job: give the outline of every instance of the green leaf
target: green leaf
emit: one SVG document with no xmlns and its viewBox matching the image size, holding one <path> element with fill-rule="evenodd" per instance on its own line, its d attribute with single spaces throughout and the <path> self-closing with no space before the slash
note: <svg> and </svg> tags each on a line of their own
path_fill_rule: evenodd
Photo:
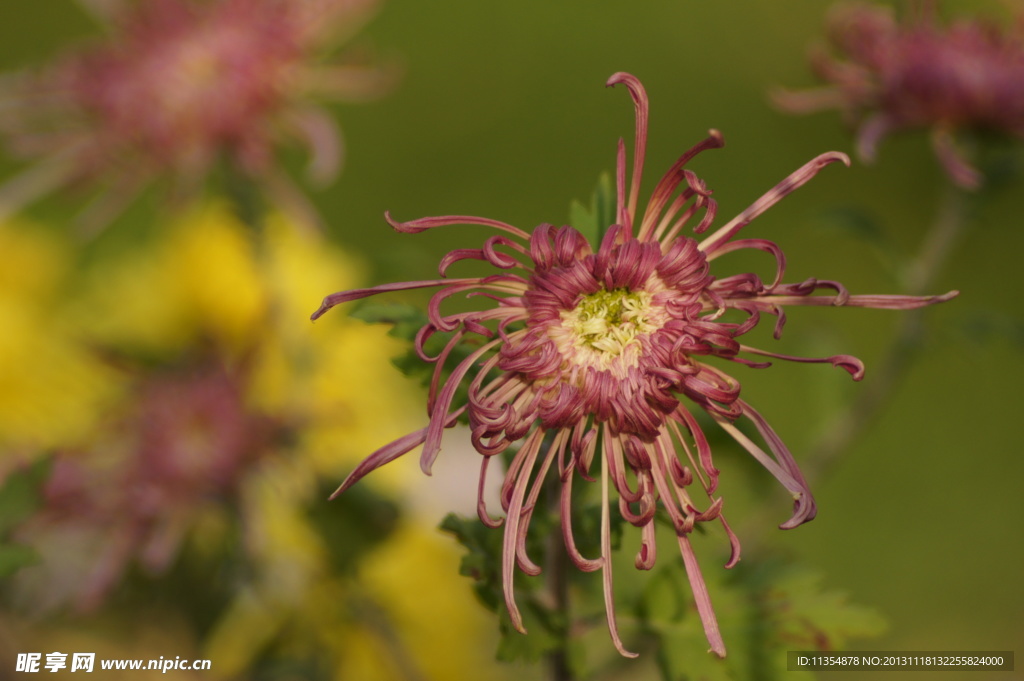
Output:
<svg viewBox="0 0 1024 681">
<path fill-rule="evenodd" d="M 580 498 L 589 490 L 582 490 L 578 492 L 574 490 L 572 518 L 573 526 L 573 536 L 578 551 L 585 556 L 598 556 L 601 552 L 601 523 L 602 505 L 598 502 L 579 503 Z M 609 536 L 611 541 L 611 548 L 613 552 L 619 551 L 622 544 L 623 532 L 626 522 L 614 506 L 610 514 Z M 576 573 L 581 577 L 587 573 Z"/>
<path fill-rule="evenodd" d="M 657 639 L 657 664 L 665 681 L 806 681 L 815 677 L 811 672 L 787 672 L 787 652 L 791 650 L 842 650 L 851 639 L 875 636 L 884 628 L 884 620 L 873 610 L 850 602 L 842 592 L 823 588 L 821 576 L 808 568 L 770 559 L 724 571 L 716 561 L 702 561 L 703 573 L 727 651 L 725 660 L 707 652 L 709 646 L 685 572 L 679 562 L 666 554 L 645 581 L 636 612 L 645 631 Z M 619 602 L 621 612 L 629 609 L 628 603 Z"/>
<path fill-rule="evenodd" d="M 460 574 L 474 579 L 474 590 L 481 601 L 490 611 L 499 612 L 503 606 L 503 595 L 501 577 L 502 532 L 488 528 L 475 518 L 464 518 L 451 512 L 441 521 L 440 529 L 453 535 L 467 551 L 460 562 Z"/>
<path fill-rule="evenodd" d="M 615 195 L 609 173 L 603 173 L 599 178 L 588 207 L 578 200 L 574 200 L 570 206 L 570 224 L 576 229 L 596 248 L 607 230 L 615 222 Z"/>
<path fill-rule="evenodd" d="M 821 575 L 805 566 L 768 559 L 755 566 L 741 566 L 732 573 L 728 588 L 746 591 L 746 614 L 739 630 L 729 631 L 723 627 L 727 642 L 732 638 L 742 643 L 742 666 L 745 672 L 741 677 L 757 681 L 799 681 L 814 677 L 808 672 L 787 672 L 786 652 L 792 650 L 844 650 L 852 638 L 869 638 L 879 634 L 885 629 L 885 621 L 875 610 L 850 602 L 843 592 L 823 587 Z"/>
<path fill-rule="evenodd" d="M 427 314 L 416 306 L 404 303 L 380 303 L 373 301 L 357 306 L 350 314 L 354 317 L 370 323 L 384 323 L 392 325 L 389 335 L 407 343 L 409 347 L 405 352 L 392 358 L 392 364 L 408 377 L 416 379 L 425 387 L 430 385 L 436 364 L 424 361 L 417 353 L 412 343 L 420 329 L 429 322 Z M 444 365 L 442 381 L 446 380 L 451 370 L 472 353 L 480 344 L 479 337 L 471 335 L 452 349 Z M 441 353 L 450 339 L 450 334 L 436 332 L 424 344 L 424 353 L 435 358 Z M 465 404 L 468 400 L 468 384 L 464 381 L 457 389 L 454 400 L 454 404 Z M 459 420 L 462 424 L 468 422 L 468 414 L 463 414 Z"/>
<path fill-rule="evenodd" d="M 349 574 L 357 571 L 360 560 L 374 548 L 389 538 L 399 523 L 401 512 L 397 503 L 373 490 L 370 485 L 356 485 L 328 503 L 318 503 L 311 505 L 307 512 L 308 519 L 323 540 L 334 568 L 339 572 Z M 322 489 L 316 498 L 325 499 L 334 487 Z"/>
<path fill-rule="evenodd" d="M 516 570 L 515 599 L 528 634 L 515 630 L 505 606 L 501 567 L 504 531 L 485 526 L 477 518 L 469 519 L 451 513 L 441 522 L 440 529 L 453 534 L 467 550 L 460 565 L 460 574 L 474 578 L 474 591 L 488 609 L 498 614 L 500 639 L 496 653 L 497 659 L 509 662 L 516 661 L 535 662 L 552 653 L 565 649 L 568 665 L 577 669 L 583 667 L 582 650 L 568 644 L 569 624 L 564 613 L 551 608 L 548 601 L 538 597 L 544 586 L 543 577 L 530 577 Z M 543 564 L 543 542 L 555 528 L 545 515 L 539 513 L 532 524 L 527 544 L 528 553 Z"/>
<path fill-rule="evenodd" d="M 763 596 L 776 624 L 775 635 L 780 641 L 785 640 L 794 650 L 799 642 L 807 649 L 843 650 L 851 638 L 869 638 L 880 634 L 887 628 L 884 618 L 875 610 L 849 602 L 847 595 L 841 591 L 824 589 L 821 574 L 805 569 L 793 569 L 779 577 Z"/>
<path fill-rule="evenodd" d="M 39 510 L 43 503 L 42 488 L 49 475 L 51 465 L 49 459 L 43 459 L 29 466 L 13 470 L 3 481 L 0 491 L 0 578 L 8 577 L 21 568 L 36 562 L 38 557 L 34 550 L 29 547 L 9 542 L 8 535 L 19 525 Z"/>
<path fill-rule="evenodd" d="M 44 458 L 30 466 L 12 471 L 6 478 L 0 488 L 0 537 L 4 536 L 12 529 L 36 512 L 42 504 L 42 486 L 49 474 L 50 468 L 50 461 Z"/>
<path fill-rule="evenodd" d="M 37 562 L 38 556 L 34 550 L 26 546 L 11 544 L 0 544 L 0 578 L 4 578 L 13 574 L 21 568 Z"/>
<path fill-rule="evenodd" d="M 426 313 L 418 307 L 407 303 L 367 301 L 357 306 L 350 312 L 350 316 L 368 323 L 384 323 L 392 325 L 389 335 L 403 340 L 412 341 L 418 331 L 428 320 Z"/>
<path fill-rule="evenodd" d="M 519 606 L 527 634 L 519 633 L 512 625 L 510 617 L 503 608 L 499 613 L 500 622 L 499 627 L 500 637 L 496 657 L 500 662 L 515 662 L 519 661 L 534 663 L 557 651 L 565 644 L 565 623 L 552 618 L 552 613 L 541 606 L 531 599 L 525 599 Z"/>
<path fill-rule="evenodd" d="M 709 644 L 694 603 L 692 593 L 682 565 L 666 556 L 660 567 L 653 573 L 645 586 L 641 606 L 641 617 L 650 631 L 658 637 L 657 658 L 658 666 L 664 679 L 673 681 L 686 680 L 699 681 L 728 681 L 741 678 L 734 669 L 736 660 L 730 638 L 726 633 L 726 644 L 730 647 L 729 657 L 723 660 L 708 652 Z M 711 597 L 724 634 L 731 623 L 731 614 L 743 613 L 743 594 L 725 587 L 710 574 L 709 586 L 716 586 Z"/>
<path fill-rule="evenodd" d="M 500 639 L 496 655 L 499 660 L 506 661 L 522 660 L 534 663 L 545 655 L 559 648 L 561 638 L 551 625 L 551 618 L 528 597 L 530 590 L 527 586 L 518 590 L 518 604 L 529 634 L 524 635 L 515 629 L 505 608 L 501 572 L 501 559 L 503 532 L 486 527 L 477 519 L 464 518 L 454 514 L 448 514 L 439 526 L 442 530 L 451 533 L 467 550 L 460 563 L 460 574 L 474 578 L 474 591 L 488 609 L 498 614 Z"/>
</svg>

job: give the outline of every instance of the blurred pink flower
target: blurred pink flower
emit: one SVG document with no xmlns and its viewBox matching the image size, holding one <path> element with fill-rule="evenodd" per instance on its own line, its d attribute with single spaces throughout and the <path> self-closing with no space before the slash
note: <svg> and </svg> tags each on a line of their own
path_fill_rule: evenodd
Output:
<svg viewBox="0 0 1024 681">
<path fill-rule="evenodd" d="M 897 22 L 891 8 L 865 4 L 840 5 L 829 15 L 828 34 L 833 53 L 818 48 L 812 55 L 812 65 L 818 77 L 830 84 L 822 89 L 778 93 L 775 100 L 785 110 L 801 113 L 836 108 L 857 128 L 857 150 L 866 161 L 874 158 L 879 140 L 892 131 L 928 128 L 935 153 L 952 180 L 965 188 L 977 188 L 983 178 L 958 149 L 954 133 L 965 130 L 989 130 L 1016 137 L 1024 136 L 1024 23 L 1018 21 L 1005 28 L 969 19 L 959 19 L 944 27 L 936 17 L 933 2 L 912 2 L 915 11 L 902 22 Z"/>
<path fill-rule="evenodd" d="M 213 507 L 233 508 L 243 480 L 258 461 L 272 452 L 287 425 L 246 405 L 244 371 L 230 370 L 211 360 L 189 368 L 151 372 L 139 377 L 124 409 L 115 415 L 101 440 L 79 450 L 57 452 L 44 492 L 44 507 L 17 530 L 17 537 L 41 553 L 41 564 L 20 572 L 22 597 L 29 598 L 40 609 L 69 605 L 84 612 L 99 607 L 135 562 L 156 575 L 169 567 L 178 555 L 182 542 L 199 517 Z"/>
<path fill-rule="evenodd" d="M 801 167 L 739 215 L 700 241 L 681 235 L 688 222 L 698 220 L 693 232 L 704 233 L 714 220 L 717 206 L 704 182 L 684 166 L 699 153 L 725 144 L 717 131 L 682 155 L 661 179 L 642 212 L 638 206 L 648 127 L 648 98 L 640 82 L 630 74 L 618 73 L 607 84 L 625 84 L 636 106 L 636 145 L 628 184 L 625 146 L 620 140 L 617 161 L 617 217 L 595 249 L 574 227 L 542 224 L 531 233 L 497 220 L 466 216 L 430 217 L 392 224 L 399 232 L 414 233 L 458 223 L 497 229 L 480 248 L 455 249 L 440 262 L 441 277 L 458 260 L 480 260 L 495 269 L 487 276 L 405 282 L 327 295 L 314 320 L 336 305 L 386 292 L 441 287 L 429 304 L 429 321 L 418 333 L 415 346 L 422 360 L 436 364 L 428 400 L 429 425 L 374 452 L 357 467 L 335 493 L 342 492 L 371 471 L 422 445 L 421 466 L 428 473 L 440 450 L 442 431 L 467 414 L 475 448 L 482 455 L 480 485 L 482 491 L 490 458 L 518 443 L 500 495 L 505 518 L 492 519 L 481 496 L 478 506 L 481 521 L 492 528 L 505 524 L 502 572 L 506 606 L 516 629 L 525 630 L 514 596 L 514 567 L 534 576 L 542 570 L 527 554 L 526 534 L 548 472 L 554 466 L 561 482 L 561 521 L 566 549 L 576 566 L 585 571 L 602 570 L 608 626 L 616 648 L 626 656 L 614 615 L 609 507 L 611 486 L 616 490 L 620 515 L 643 532 L 635 567 L 648 570 L 655 562 L 655 514 L 660 505 L 671 521 L 711 650 L 723 657 L 726 649 L 689 538 L 698 522 L 720 521 L 733 547 L 728 567 L 739 559 L 739 542 L 722 515 L 723 498 L 714 496 L 719 477 L 707 439 L 684 397 L 718 424 L 784 485 L 794 498 L 794 515 L 780 527 L 790 529 L 815 517 L 815 503 L 793 456 L 759 413 L 741 398 L 739 381 L 704 359 L 710 357 L 763 369 L 771 363 L 744 356 L 832 364 L 861 379 L 864 367 L 849 354 L 817 359 L 786 356 L 745 346 L 737 339 L 756 327 L 762 314 L 776 315 L 775 336 L 781 335 L 786 305 L 848 306 L 906 310 L 948 300 L 957 293 L 936 296 L 851 295 L 838 282 L 813 279 L 784 285 L 785 257 L 777 244 L 760 238 L 733 238 L 752 220 L 835 161 L 849 162 L 842 153 L 825 153 Z M 599 457 L 603 509 L 600 558 L 586 558 L 577 550 L 572 531 L 571 496 L 575 474 L 591 481 L 594 458 Z M 770 284 L 751 272 L 715 278 L 709 263 L 742 248 L 764 251 L 776 259 L 776 272 Z M 464 293 L 485 304 L 481 310 L 444 314 L 440 308 L 446 299 Z M 733 425 L 739 418 L 750 421 L 767 446 L 767 452 Z M 437 332 L 451 335 L 439 355 L 430 357 L 424 345 Z M 709 499 L 702 509 L 688 490 L 696 479 Z M 452 368 L 448 358 L 464 342 L 470 353 Z M 455 399 L 461 385 L 469 390 L 464 404 Z"/>
<path fill-rule="evenodd" d="M 38 159 L 38 164 L 0 188 L 0 212 L 8 212 L 58 185 L 85 182 L 106 184 L 105 195 L 91 209 L 90 221 L 103 225 L 147 182 L 168 176 L 180 191 L 195 192 L 220 160 L 263 183 L 283 201 L 303 201 L 278 166 L 276 148 L 286 137 L 301 140 L 311 155 L 309 169 L 312 180 L 325 183 L 335 175 L 342 156 L 342 139 L 331 115 L 316 103 L 320 99 L 359 100 L 381 94 L 390 80 L 383 71 L 358 61 L 322 61 L 318 54 L 348 39 L 370 16 L 381 0 L 145 0 L 113 3 L 104 15 L 112 34 L 107 41 L 78 49 L 38 73 L 23 75 L 6 88 L 7 107 L 0 119 L 0 128 L 15 155 Z"/>
</svg>

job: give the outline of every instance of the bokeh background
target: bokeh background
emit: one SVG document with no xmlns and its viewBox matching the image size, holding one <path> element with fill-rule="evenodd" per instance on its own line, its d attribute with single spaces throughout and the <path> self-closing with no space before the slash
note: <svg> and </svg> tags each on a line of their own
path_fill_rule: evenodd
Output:
<svg viewBox="0 0 1024 681">
<path fill-rule="evenodd" d="M 412 236 L 395 234 L 382 219 L 386 209 L 399 219 L 454 213 L 488 216 L 527 228 L 542 222 L 565 223 L 571 200 L 588 198 L 600 173 L 612 170 L 617 138 L 632 139 L 633 110 L 626 92 L 602 87 L 608 75 L 624 69 L 642 78 L 652 101 L 647 185 L 712 126 L 724 132 L 726 148 L 702 155 L 692 166 L 713 190 L 726 220 L 804 162 L 825 150 L 852 151 L 851 135 L 835 114 L 792 117 L 773 108 L 768 95 L 774 88 L 812 85 L 806 51 L 819 38 L 829 4 L 820 0 L 628 3 L 528 0 L 513 2 L 388 0 L 356 40 L 402 74 L 392 93 L 376 102 L 332 106 L 346 137 L 344 169 L 328 188 L 308 191 L 325 222 L 331 247 L 347 254 L 333 284 L 326 264 L 304 303 L 289 300 L 289 317 L 276 320 L 292 337 L 325 333 L 306 319 L 323 294 L 354 284 L 428 278 L 443 252 L 479 242 L 473 227 Z M 851 647 L 869 650 L 1024 650 L 1024 541 L 1024 466 L 1018 430 L 1024 381 L 1024 313 L 1019 276 L 1024 248 L 1024 174 L 1018 173 L 972 202 L 971 221 L 931 292 L 962 291 L 956 300 L 926 311 L 927 339 L 874 421 L 815 485 L 820 515 L 798 530 L 749 537 L 744 562 L 757 562 L 764 546 L 797 557 L 822 574 L 826 585 L 885 615 L 888 631 Z M 747 235 L 772 239 L 787 251 L 790 281 L 812 276 L 841 280 L 853 293 L 900 292 L 892 267 L 917 251 L 949 186 L 921 132 L 887 138 L 874 165 L 833 166 L 752 224 Z M 828 430 L 837 411 L 873 381 L 872 370 L 892 340 L 899 313 L 866 310 L 799 309 L 792 311 L 778 352 L 855 353 L 869 368 L 861 385 L 823 366 L 787 366 L 740 374 L 747 400 L 760 409 L 798 457 Z M 428 592 L 434 600 L 421 621 L 409 614 L 401 637 L 423 637 L 411 647 L 467 665 L 490 657 L 487 613 L 474 611 L 468 581 L 457 576 L 458 551 L 450 537 L 432 531 L 447 510 L 436 498 L 405 509 L 424 530 L 423 551 L 444 554 L 444 567 L 418 553 L 416 541 L 374 556 L 373 574 L 403 585 L 424 583 L 423 564 L 450 577 L 402 591 L 409 600 Z M 73 1 L 0 2 L 0 70 L 16 70 L 50 59 L 73 42 L 98 36 L 98 26 Z M 160 236 L 153 215 L 164 211 L 159 194 L 150 191 L 92 243 L 64 256 L 69 268 L 150 247 Z M 416 391 L 389 367 L 383 349 L 358 395 L 389 391 L 377 399 L 394 411 L 368 424 L 355 442 L 370 448 L 419 425 Z M 787 500 L 748 487 L 766 482 L 752 477 L 723 489 L 734 525 L 764 531 L 786 517 Z M 22 218 L 57 239 L 73 208 L 59 196 L 35 203 Z M 393 464 L 397 499 L 421 495 L 434 484 L 411 458 Z M 977 12 L 1007 20 L 1005 2 L 944 2 L 945 12 Z M 0 635 L 21 644 L 32 623 L 4 616 Z M 355 450 L 334 461 L 322 450 L 317 459 L 340 474 L 355 461 Z M 836 218 L 837 209 L 869 219 L 877 232 Z M 465 678 L 496 678 L 507 670 L 484 665 Z M 443 589 L 458 589 L 459 616 L 450 615 Z M 725 478 L 741 453 L 716 453 Z M 437 635 L 458 617 L 466 637 Z M 80 617 L 60 630 L 87 632 L 95 625 Z M 4 157 L 0 169 L 9 178 L 22 166 Z M 174 643 L 164 643 L 157 654 L 180 654 Z M 285 161 L 298 172 L 304 158 L 298 153 Z M 540 677 L 538 669 L 518 667 L 512 672 Z M 1020 160 L 1020 150 L 1007 145 L 1008 158 Z M 460 466 L 442 455 L 438 468 Z M 159 636 L 173 640 L 173 622 Z M 879 671 L 872 679 L 901 678 Z M 376 334 L 369 326 L 350 333 Z"/>
</svg>

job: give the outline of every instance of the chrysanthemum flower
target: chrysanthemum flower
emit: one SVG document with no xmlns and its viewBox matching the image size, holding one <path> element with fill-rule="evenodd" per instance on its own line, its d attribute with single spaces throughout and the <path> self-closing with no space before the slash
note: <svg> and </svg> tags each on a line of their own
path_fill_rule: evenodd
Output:
<svg viewBox="0 0 1024 681">
<path fill-rule="evenodd" d="M 383 72 L 360 62 L 328 62 L 318 59 L 318 53 L 347 39 L 375 9 L 380 0 L 146 0 L 142 2 L 116 2 L 106 16 L 112 36 L 107 42 L 77 50 L 38 74 L 25 74 L 5 89 L 5 109 L 0 125 L 14 154 L 40 162 L 0 189 L 0 211 L 8 211 L 57 186 L 89 182 L 104 185 L 105 193 L 90 209 L 93 222 L 104 223 L 146 183 L 166 176 L 183 191 L 194 191 L 221 158 L 242 173 L 262 181 L 279 199 L 297 203 L 302 198 L 276 166 L 276 148 L 285 137 L 301 140 L 311 154 L 310 175 L 316 181 L 325 182 L 335 174 L 342 154 L 340 134 L 331 116 L 316 104 L 317 99 L 359 100 L 380 94 L 387 85 Z"/>
<path fill-rule="evenodd" d="M 40 560 L 20 570 L 0 596 L 8 596 L 35 617 L 57 608 L 110 608 L 124 594 L 123 580 L 137 566 L 155 578 L 167 573 L 230 523 L 240 523 L 247 561 L 286 573 L 309 556 L 294 548 L 313 531 L 295 520 L 288 554 L 280 543 L 268 548 L 265 538 L 287 513 L 299 517 L 322 480 L 333 478 L 344 461 L 358 461 L 385 431 L 395 438 L 410 428 L 411 401 L 396 404 L 394 394 L 401 378 L 386 371 L 386 360 L 394 351 L 384 330 L 338 316 L 323 339 L 298 332 L 290 321 L 306 313 L 306 304 L 342 272 L 353 286 L 359 281 L 362 262 L 327 246 L 321 235 L 301 232 L 284 216 L 268 214 L 257 249 L 248 230 L 224 205 L 203 205 L 162 227 L 163 239 L 139 250 L 98 257 L 87 275 L 53 281 L 63 271 L 37 230 L 0 229 L 0 244 L 23 265 L 0 272 L 0 322 L 8 335 L 0 343 L 0 484 L 24 473 L 24 464 L 43 458 L 51 462 L 41 506 L 11 528 L 12 539 L 34 549 Z M 383 386 L 379 394 L 364 395 L 355 388 L 364 382 Z M 64 235 L 51 241 L 62 253 L 74 243 Z M 282 612 L 296 602 L 278 599 Z"/>
<path fill-rule="evenodd" d="M 0 221 L 0 253 L 4 253 L 4 263 L 0 270 L 0 404 L 0 480 L 8 458 L 31 457 L 86 437 L 96 428 L 96 414 L 103 411 L 116 394 L 109 368 L 95 361 L 91 352 L 66 333 L 66 324 L 55 311 L 59 310 L 73 285 L 71 247 L 36 224 L 13 224 Z"/>
<path fill-rule="evenodd" d="M 608 625 L 617 650 L 628 656 L 615 625 L 612 591 L 610 504 L 614 488 L 622 518 L 641 529 L 643 542 L 634 564 L 644 570 L 655 564 L 655 515 L 660 507 L 671 521 L 711 649 L 720 656 L 726 651 L 689 537 L 698 522 L 720 521 L 733 547 L 727 567 L 739 560 L 739 542 L 722 515 L 723 500 L 715 495 L 719 475 L 707 439 L 694 412 L 703 411 L 780 481 L 794 499 L 794 514 L 780 527 L 790 529 L 815 517 L 815 502 L 793 457 L 763 417 L 740 396 L 740 382 L 707 360 L 713 358 L 755 367 L 769 366 L 763 358 L 830 364 L 846 370 L 858 381 L 864 373 L 860 360 L 844 354 L 820 359 L 785 356 L 744 345 L 740 340 L 765 314 L 776 316 L 775 336 L 780 335 L 789 304 L 910 309 L 950 299 L 956 292 L 940 296 L 852 295 L 836 281 L 812 279 L 784 284 L 785 258 L 777 244 L 761 238 L 736 238 L 743 227 L 832 162 L 849 160 L 839 152 L 822 154 L 793 173 L 740 214 L 698 242 L 681 231 L 695 221 L 694 233 L 707 233 L 717 208 L 705 183 L 685 165 L 701 151 L 724 146 L 717 130 L 682 155 L 662 178 L 642 211 L 639 196 L 648 127 L 648 98 L 639 80 L 626 73 L 611 76 L 608 85 L 625 84 L 634 100 L 637 120 L 631 179 L 627 182 L 626 146 L 620 139 L 617 160 L 617 219 L 594 248 L 574 227 L 542 224 L 531 233 L 497 220 L 465 216 L 430 217 L 406 222 L 389 221 L 399 232 L 414 233 L 451 224 L 470 224 L 496 229 L 480 248 L 454 250 L 440 262 L 441 277 L 458 260 L 481 260 L 497 269 L 489 276 L 404 282 L 327 295 L 313 319 L 342 303 L 392 291 L 439 287 L 429 306 L 429 321 L 417 334 L 416 349 L 424 361 L 436 363 L 428 398 L 429 425 L 379 449 L 362 462 L 337 490 L 339 494 L 371 471 L 422 445 L 421 466 L 428 473 L 439 452 L 443 430 L 467 415 L 474 445 L 481 455 L 481 490 L 491 458 L 517 445 L 500 497 L 505 516 L 495 520 L 480 499 L 479 518 L 492 528 L 504 524 L 503 579 L 506 606 L 516 629 L 524 630 L 513 592 L 514 567 L 534 576 L 542 570 L 527 554 L 526 534 L 546 477 L 553 466 L 561 483 L 561 522 L 568 556 L 583 571 L 602 570 Z M 571 501 L 574 477 L 600 480 L 602 497 L 601 556 L 585 558 L 577 549 L 572 530 Z M 741 248 L 765 251 L 776 259 L 776 274 L 768 284 L 751 272 L 718 278 L 710 273 L 710 262 Z M 482 310 L 445 314 L 440 308 L 447 298 L 464 293 L 488 304 Z M 452 334 L 438 356 L 428 356 L 424 344 L 436 333 Z M 480 340 L 454 368 L 448 361 L 457 346 L 475 337 Z M 735 425 L 743 418 L 753 424 L 766 446 L 754 442 Z M 461 384 L 468 386 L 468 401 L 457 405 L 455 395 Z M 707 497 L 702 504 L 691 491 L 695 482 Z"/>
<path fill-rule="evenodd" d="M 236 501 L 246 472 L 272 451 L 288 425 L 245 405 L 247 375 L 209 362 L 185 371 L 152 372 L 130 388 L 130 406 L 108 424 L 108 436 L 79 450 L 71 448 L 57 452 L 44 491 L 44 507 L 17 529 L 16 537 L 32 546 L 42 556 L 39 564 L 21 573 L 18 588 L 41 611 L 66 604 L 87 612 L 102 604 L 135 561 L 154 574 L 164 573 L 179 554 L 183 541 L 199 519 L 213 508 Z"/>
<path fill-rule="evenodd" d="M 890 8 L 864 4 L 840 5 L 829 18 L 828 35 L 834 54 L 819 49 L 812 55 L 812 65 L 818 77 L 830 85 L 817 90 L 778 93 L 777 102 L 786 110 L 801 113 L 838 108 L 857 129 L 858 154 L 867 161 L 874 158 L 879 141 L 890 132 L 911 129 L 929 129 L 934 150 L 949 176 L 959 185 L 972 189 L 980 184 L 982 177 L 957 148 L 955 133 L 966 130 L 989 130 L 1016 137 L 1024 136 L 1024 44 L 1020 20 L 1005 29 L 976 20 L 961 19 L 943 27 L 935 16 L 933 4 L 916 3 L 917 11 L 899 24 Z"/>
</svg>

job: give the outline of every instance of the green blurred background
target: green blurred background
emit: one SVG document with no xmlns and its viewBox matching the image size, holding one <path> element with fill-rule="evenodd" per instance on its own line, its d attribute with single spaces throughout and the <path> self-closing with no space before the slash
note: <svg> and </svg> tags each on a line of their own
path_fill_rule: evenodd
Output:
<svg viewBox="0 0 1024 681">
<path fill-rule="evenodd" d="M 389 0 L 359 40 L 401 68 L 402 78 L 392 95 L 371 104 L 336 107 L 348 148 L 341 178 L 313 196 L 335 241 L 371 262 L 371 281 L 429 278 L 441 253 L 481 240 L 472 227 L 413 236 L 393 234 L 381 217 L 386 209 L 399 219 L 455 213 L 483 215 L 528 228 L 542 222 L 564 223 L 570 200 L 588 198 L 599 174 L 613 169 L 616 140 L 632 141 L 633 110 L 626 91 L 602 87 L 609 74 L 625 69 L 642 79 L 652 103 L 646 186 L 712 126 L 724 132 L 727 147 L 701 156 L 692 166 L 713 190 L 726 220 L 811 157 L 827 150 L 852 151 L 851 137 L 834 113 L 792 117 L 772 109 L 767 95 L 773 87 L 813 85 L 805 55 L 819 35 L 829 3 L 818 0 L 704 2 L 653 0 L 635 3 L 532 0 L 513 2 Z M 1024 245 L 1024 174 L 987 193 L 932 293 L 960 289 L 960 298 L 927 312 L 928 341 L 876 420 L 815 490 L 820 515 L 809 525 L 749 541 L 744 561 L 757 562 L 761 544 L 782 547 L 823 572 L 827 584 L 884 613 L 890 625 L 886 635 L 853 647 L 879 650 L 1024 650 L 1024 493 L 1024 459 L 1017 427 L 1024 402 L 1024 306 L 1019 276 Z M 773 239 L 788 253 L 790 282 L 812 276 L 840 280 L 854 293 L 899 293 L 885 259 L 915 253 L 947 185 L 922 133 L 884 140 L 876 165 L 834 166 L 751 225 L 745 235 Z M 868 364 L 864 384 L 852 384 L 841 373 L 817 366 L 785 366 L 739 373 L 747 400 L 760 409 L 799 458 L 820 435 L 834 409 L 872 382 L 872 368 L 888 346 L 899 312 L 793 308 L 779 352 L 854 353 Z M 63 0 L 0 2 L 0 71 L 21 68 L 50 58 L 69 42 L 96 34 L 97 28 L 76 4 Z M 747 490 L 736 489 L 725 505 L 739 530 L 750 524 L 746 511 L 773 514 L 764 527 L 785 519 L 788 504 L 781 493 L 768 505 Z M 837 207 L 856 208 L 875 218 L 884 232 L 875 240 L 841 228 L 828 215 Z M 958 2 L 943 9 L 1006 15 L 1001 2 Z M 63 209 L 47 204 L 31 212 L 50 220 Z M 727 453 L 718 455 L 725 480 L 733 461 Z M 121 239 L 116 225 L 103 239 Z M 871 679 L 903 678 L 879 671 Z"/>
</svg>

